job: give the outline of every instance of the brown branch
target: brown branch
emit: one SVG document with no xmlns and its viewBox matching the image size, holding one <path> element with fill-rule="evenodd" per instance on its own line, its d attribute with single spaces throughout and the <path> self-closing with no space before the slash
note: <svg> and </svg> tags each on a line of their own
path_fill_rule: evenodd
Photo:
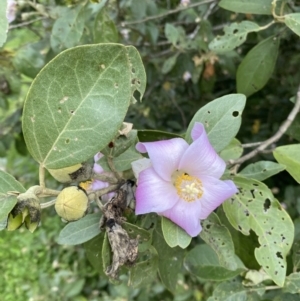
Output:
<svg viewBox="0 0 300 301">
<path fill-rule="evenodd" d="M 166 13 L 158 14 L 160 15 L 150 16 L 140 20 L 126 22 L 122 22 L 121 25 L 123 27 L 130 25 L 137 24 L 150 21 L 155 19 L 162 18 L 166 17 L 166 16 L 180 12 L 184 10 L 185 10 L 202 5 L 214 2 L 217 0 L 207 0 L 205 1 L 197 2 L 185 7 L 180 7 L 176 9 L 170 10 L 169 9 Z"/>
<path fill-rule="evenodd" d="M 259 153 L 263 151 L 270 145 L 278 141 L 283 135 L 287 130 L 292 123 L 298 113 L 300 109 L 300 86 L 299 86 L 297 94 L 297 98 L 294 106 L 287 118 L 282 124 L 279 128 L 279 130 L 271 137 L 262 143 L 255 149 L 249 153 L 236 160 L 231 160 L 228 162 L 230 166 L 237 164 L 241 164 L 250 159 Z"/>
</svg>

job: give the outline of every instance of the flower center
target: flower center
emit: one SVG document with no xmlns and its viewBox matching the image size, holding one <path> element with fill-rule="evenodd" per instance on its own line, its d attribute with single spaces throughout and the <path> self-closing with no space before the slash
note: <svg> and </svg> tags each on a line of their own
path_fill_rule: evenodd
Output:
<svg viewBox="0 0 300 301">
<path fill-rule="evenodd" d="M 174 185 L 180 198 L 187 202 L 192 202 L 196 200 L 201 198 L 203 194 L 203 186 L 201 181 L 197 178 L 186 173 L 182 171 L 177 171 L 173 173 L 172 178 L 173 185 Z"/>
</svg>

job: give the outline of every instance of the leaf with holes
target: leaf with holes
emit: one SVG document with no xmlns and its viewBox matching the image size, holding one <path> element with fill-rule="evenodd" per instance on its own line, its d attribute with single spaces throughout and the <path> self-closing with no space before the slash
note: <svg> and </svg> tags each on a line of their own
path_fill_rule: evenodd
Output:
<svg viewBox="0 0 300 301">
<path fill-rule="evenodd" d="M 213 296 L 209 297 L 206 301 L 240 301 L 244 300 L 251 301 L 257 301 L 261 300 L 261 296 L 265 293 L 265 287 L 263 286 L 253 286 L 247 287 L 236 281 L 237 282 L 228 282 L 222 283 L 217 286 L 213 292 Z"/>
<path fill-rule="evenodd" d="M 284 15 L 284 21 L 287 26 L 295 33 L 299 36 L 300 36 L 300 13 L 291 13 L 293 14 L 288 14 Z"/>
<path fill-rule="evenodd" d="M 220 153 L 220 157 L 225 161 L 232 160 L 234 160 L 239 159 L 243 152 L 243 148 L 240 141 L 235 138 L 231 140 L 231 141 Z"/>
<path fill-rule="evenodd" d="M 6 16 L 7 6 L 7 1 L 3 1 L 1 6 L 0 9 L 0 47 L 3 45 L 6 40 L 7 36 L 8 26 L 8 20 Z"/>
<path fill-rule="evenodd" d="M 258 44 L 248 52 L 246 56 L 241 63 L 238 68 L 236 78 L 237 76 L 237 92 L 249 96 L 263 88 L 265 86 L 272 74 L 276 63 L 278 54 L 278 50 L 280 42 L 279 38 L 271 36 Z"/>
<path fill-rule="evenodd" d="M 286 277 L 285 285 L 284 286 L 283 291 L 286 292 L 294 294 L 299 294 L 300 292 L 300 274 L 299 272 L 295 272 Z"/>
<path fill-rule="evenodd" d="M 234 246 L 231 235 L 228 229 L 223 225 L 221 223 L 218 217 L 215 213 L 211 213 L 209 217 L 206 220 L 202 221 L 202 232 L 200 233 L 200 237 L 215 251 L 219 259 L 220 265 L 225 268 L 229 270 L 236 270 L 238 267 L 238 262 L 236 261 L 236 257 L 235 253 Z"/>
<path fill-rule="evenodd" d="M 184 267 L 191 273 L 202 279 L 213 281 L 222 281 L 234 278 L 235 277 L 246 269 L 240 261 L 238 267 L 237 265 L 236 270 L 229 270 L 224 267 L 220 265 L 219 260 L 217 255 L 211 247 L 202 243 L 201 245 L 198 245 L 188 252 L 184 260 Z M 238 261 L 238 259 L 235 255 L 234 261 Z"/>
<path fill-rule="evenodd" d="M 70 49 L 61 53 L 45 66 L 37 76 L 30 87 L 24 106 L 23 121 L 23 133 L 29 151 L 33 158 L 47 168 L 54 169 L 70 166 L 80 163 L 92 157 L 113 139 L 121 126 L 133 96 L 134 91 L 139 91 L 141 98 L 145 90 L 146 78 L 145 71 L 139 54 L 135 48 L 131 46 L 126 47 L 118 44 L 100 44 L 82 46 Z"/>
<path fill-rule="evenodd" d="M 175 224 L 170 220 L 168 218 L 162 217 L 162 223 L 161 221 L 162 226 L 162 230 L 164 238 L 168 245 L 172 248 L 178 246 L 184 249 L 190 244 L 192 237 L 187 234 L 185 230 L 182 229 L 182 228 Z"/>
<path fill-rule="evenodd" d="M 248 33 L 253 32 L 259 31 L 261 29 L 260 28 L 256 23 L 248 21 L 243 21 L 239 23 L 232 23 L 228 26 L 224 26 L 224 35 L 215 37 L 210 43 L 209 46 L 210 49 L 217 53 L 227 52 L 232 50 L 243 43 L 244 43 L 247 37 Z"/>
<path fill-rule="evenodd" d="M 242 178 L 237 176 L 234 181 L 240 191 L 228 200 L 223 203 L 223 207 L 227 217 L 234 228 L 240 231 L 245 235 L 249 235 L 251 229 L 254 231 L 258 237 L 260 247 L 255 249 L 255 256 L 258 262 L 277 285 L 283 286 L 287 268 L 286 257 L 292 246 L 294 235 L 294 226 L 290 217 L 274 197 L 266 185 L 256 180 Z"/>
<path fill-rule="evenodd" d="M 1 170 L 0 171 L 0 220 L 1 222 L 5 220 L 5 225 L 6 227 L 6 222 L 8 215 L 13 208 L 17 202 L 17 200 L 16 196 L 12 195 L 8 195 L 7 192 L 11 191 L 20 192 L 25 192 L 26 190 L 14 177 L 7 173 Z M 1 231 L 4 227 L 0 227 Z"/>
<path fill-rule="evenodd" d="M 296 144 L 292 145 L 288 145 L 277 147 L 273 152 L 273 154 L 276 160 L 281 164 L 285 165 L 286 169 L 295 180 L 299 183 L 300 183 L 300 155 L 299 157 L 300 151 L 300 144 Z"/>
<path fill-rule="evenodd" d="M 258 161 L 260 162 L 252 163 L 247 166 L 242 170 L 238 173 L 244 177 L 255 179 L 259 181 L 262 181 L 284 170 L 285 170 L 285 166 L 271 161 Z"/>
<path fill-rule="evenodd" d="M 241 0 L 221 0 L 219 4 L 219 6 L 225 9 L 239 13 L 252 14 L 262 14 L 271 15 L 272 13 L 272 0 L 253 0 L 249 1 Z"/>
<path fill-rule="evenodd" d="M 235 136 L 240 128 L 241 122 L 241 118 L 242 112 L 245 106 L 246 101 L 246 97 L 241 94 L 231 94 L 215 99 L 200 109 L 194 116 L 188 127 L 185 138 L 188 143 L 192 143 L 191 132 L 195 122 L 200 122 L 204 124 L 209 140 L 212 145 L 217 152 L 219 152 L 225 148 Z"/>
<path fill-rule="evenodd" d="M 68 245 L 75 245 L 80 244 L 92 239 L 100 233 L 99 221 L 102 215 L 98 213 L 89 214 L 77 221 L 73 222 L 67 224 L 64 228 L 59 234 L 57 241 L 59 244 Z"/>
</svg>

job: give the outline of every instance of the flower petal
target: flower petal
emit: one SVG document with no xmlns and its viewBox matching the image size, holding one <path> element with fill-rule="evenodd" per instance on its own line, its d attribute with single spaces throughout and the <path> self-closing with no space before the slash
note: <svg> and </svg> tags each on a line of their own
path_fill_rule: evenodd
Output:
<svg viewBox="0 0 300 301">
<path fill-rule="evenodd" d="M 202 208 L 200 216 L 200 219 L 206 219 L 212 211 L 213 211 L 219 206 L 227 199 L 234 195 L 234 194 L 238 192 L 237 188 L 234 183 L 230 180 L 223 181 L 212 177 L 207 176 L 207 177 L 203 176 L 200 180 L 202 181 L 203 187 L 203 194 L 200 200 L 201 202 Z"/>
<path fill-rule="evenodd" d="M 136 206 L 135 210 L 136 214 L 143 214 L 151 212 L 161 212 L 171 208 L 177 202 L 179 198 L 173 185 L 169 182 L 162 180 L 157 174 L 152 167 L 151 167 L 139 173 L 139 180 L 136 192 Z"/>
<path fill-rule="evenodd" d="M 136 148 L 139 152 L 147 152 L 151 160 L 153 168 L 157 173 L 160 177 L 166 181 L 170 181 L 171 175 L 174 171 L 178 169 L 179 161 L 183 154 L 189 146 L 185 140 L 181 138 L 173 138 L 173 139 L 154 142 L 137 143 Z"/>
<path fill-rule="evenodd" d="M 193 140 L 194 141 L 200 137 L 205 131 L 205 129 L 202 123 L 196 122 L 195 123 L 193 127 L 191 132 L 191 136 Z"/>
<path fill-rule="evenodd" d="M 201 211 L 201 203 L 198 201 L 188 203 L 180 199 L 172 208 L 161 213 L 160 214 L 168 218 L 185 230 L 190 236 L 195 237 L 200 233 L 202 229 L 199 216 Z"/>
<path fill-rule="evenodd" d="M 195 137 L 199 134 L 198 138 L 190 145 L 183 155 L 180 161 L 179 165 L 179 169 L 183 170 L 192 175 L 200 177 L 202 175 L 206 175 L 215 177 L 220 178 L 224 172 L 226 165 L 224 161 L 216 152 L 212 146 L 209 141 L 203 125 L 199 123 L 196 123 L 193 129 L 193 131 L 196 126 L 195 132 L 198 134 L 193 134 Z"/>
</svg>

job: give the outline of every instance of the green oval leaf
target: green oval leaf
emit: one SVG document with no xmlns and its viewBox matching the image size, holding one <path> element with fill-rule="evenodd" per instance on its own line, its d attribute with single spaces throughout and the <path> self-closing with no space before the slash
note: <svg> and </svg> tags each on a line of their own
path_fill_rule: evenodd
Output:
<svg viewBox="0 0 300 301">
<path fill-rule="evenodd" d="M 262 181 L 282 171 L 286 168 L 285 166 L 271 161 L 258 161 L 260 162 L 252 163 L 247 166 L 242 170 L 238 173 L 244 177 L 251 178 L 255 179 L 259 181 Z"/>
<path fill-rule="evenodd" d="M 250 179 L 246 179 L 241 177 L 235 177 L 234 181 L 240 191 L 228 200 L 223 203 L 223 207 L 227 217 L 234 228 L 240 231 L 245 235 L 249 235 L 251 229 L 254 231 L 258 237 L 260 247 L 255 249 L 255 256 L 258 262 L 277 285 L 283 286 L 287 268 L 286 257 L 291 248 L 294 236 L 294 225 L 289 216 L 272 194 L 266 185 L 258 181 Z"/>
<path fill-rule="evenodd" d="M 240 127 L 241 123 L 241 118 L 242 112 L 245 106 L 246 98 L 243 94 L 230 94 L 225 96 L 218 98 L 212 101 L 200 109 L 194 116 L 188 127 L 185 138 L 188 143 L 192 143 L 191 132 L 195 122 L 200 122 L 204 124 L 209 140 L 213 147 L 218 152 L 224 149 L 236 135 Z"/>
<path fill-rule="evenodd" d="M 291 13 L 293 14 L 288 14 L 284 16 L 284 21 L 287 26 L 295 33 L 299 36 L 300 36 L 300 13 Z"/>
<path fill-rule="evenodd" d="M 179 40 L 180 34 L 179 30 L 173 25 L 169 23 L 168 22 L 165 26 L 164 33 L 165 31 L 165 35 L 169 42 L 170 42 L 174 45 L 176 45 L 177 41 Z"/>
<path fill-rule="evenodd" d="M 157 252 L 153 246 L 149 246 L 148 251 L 149 255 L 148 259 L 141 262 L 136 263 L 130 270 L 130 276 L 128 281 L 128 285 L 135 288 L 144 285 L 148 285 L 152 280 L 156 278 L 158 263 L 158 256 Z"/>
<path fill-rule="evenodd" d="M 118 40 L 118 31 L 114 22 L 110 18 L 106 10 L 102 9 L 98 14 L 95 20 L 94 26 L 93 31 L 94 29 L 94 43 L 100 43 L 117 42 Z"/>
<path fill-rule="evenodd" d="M 166 74 L 172 70 L 176 63 L 178 55 L 180 54 L 178 53 L 176 53 L 176 54 L 170 57 L 164 61 L 163 65 L 161 70 L 162 74 Z"/>
<path fill-rule="evenodd" d="M 229 230 L 223 225 L 221 223 L 218 217 L 215 213 L 211 213 L 209 217 L 206 220 L 202 221 L 202 225 L 203 229 L 200 234 L 200 237 L 215 251 L 217 255 L 219 260 L 219 264 L 223 267 L 229 270 L 236 270 L 238 267 L 238 263 L 236 260 L 234 245 Z"/>
<path fill-rule="evenodd" d="M 52 49 L 57 53 L 65 49 L 70 48 L 77 45 L 79 42 L 84 30 L 85 12 L 84 3 L 72 8 L 65 8 L 62 15 L 55 21 L 52 30 L 50 41 Z"/>
<path fill-rule="evenodd" d="M 3 1 L 1 6 L 0 9 L 0 47 L 3 45 L 6 40 L 7 36 L 8 26 L 8 20 L 6 16 L 7 6 L 7 1 Z"/>
<path fill-rule="evenodd" d="M 286 292 L 294 294 L 299 294 L 300 292 L 300 274 L 299 272 L 295 272 L 286 277 L 285 285 L 284 286 L 283 291 Z"/>
<path fill-rule="evenodd" d="M 219 262 L 217 254 L 213 250 L 210 246 L 201 244 L 203 245 L 197 245 L 196 247 L 189 251 L 185 258 L 184 263 L 184 267 L 191 273 L 201 278 L 202 279 L 214 281 L 222 281 L 234 278 L 236 276 L 246 269 L 239 267 L 235 271 L 229 270 L 221 266 Z"/>
<path fill-rule="evenodd" d="M 300 184 L 300 144 L 295 144 L 293 145 L 289 145 L 277 147 L 273 152 L 273 154 L 276 160 L 281 164 L 285 165 L 286 169 L 295 180 Z"/>
<path fill-rule="evenodd" d="M 261 42 L 249 51 L 238 68 L 237 73 L 237 92 L 249 96 L 263 88 L 268 81 L 272 74 L 275 66 L 278 54 L 278 50 L 280 42 L 279 38 L 272 36 Z"/>
<path fill-rule="evenodd" d="M 187 234 L 185 230 L 178 226 L 170 220 L 168 218 L 162 217 L 162 224 L 161 222 L 163 235 L 166 242 L 171 248 L 178 246 L 184 249 L 189 245 L 192 239 L 192 237 Z"/>
<path fill-rule="evenodd" d="M 184 250 L 178 247 L 170 248 L 167 243 L 166 243 L 162 233 L 161 226 L 158 222 L 153 232 L 153 245 L 157 251 L 158 255 L 158 267 L 160 278 L 162 282 L 167 288 L 170 292 L 174 292 L 176 288 L 177 283 L 178 275 L 181 271 L 184 254 Z"/>
<path fill-rule="evenodd" d="M 24 137 L 29 151 L 36 161 L 51 169 L 55 169 L 74 165 L 90 158 L 109 143 L 118 131 L 124 119 L 130 102 L 133 98 L 134 91 L 138 90 L 142 98 L 145 88 L 146 80 L 144 68 L 140 57 L 136 49 L 131 46 L 127 47 L 117 44 L 85 45 L 64 51 L 43 68 L 33 82 L 29 91 L 24 105 L 23 124 Z"/>
<path fill-rule="evenodd" d="M 240 141 L 235 138 L 231 140 L 231 141 L 220 153 L 220 157 L 225 161 L 232 160 L 234 160 L 239 159 L 243 152 L 243 148 Z"/>
<path fill-rule="evenodd" d="M 75 245 L 83 243 L 89 241 L 100 233 L 99 221 L 101 216 L 98 212 L 93 214 L 89 214 L 77 221 L 71 222 L 65 226 L 58 236 L 57 243 L 65 245 Z"/>
<path fill-rule="evenodd" d="M 272 0 L 253 0 L 249 1 L 239 0 L 221 0 L 219 4 L 219 6 L 225 9 L 239 13 L 252 14 L 262 14 L 271 15 L 272 13 Z"/>
<path fill-rule="evenodd" d="M 84 248 L 86 253 L 86 257 L 97 272 L 104 275 L 103 269 L 102 254 L 102 247 L 104 239 L 104 234 L 102 231 L 101 233 L 92 239 L 88 241 L 84 244 Z"/>
<path fill-rule="evenodd" d="M 0 171 L 0 220 L 1 222 L 7 219 L 8 215 L 11 211 L 17 202 L 17 200 L 16 196 L 7 194 L 8 191 L 25 192 L 26 190 L 22 185 L 21 183 L 17 181 L 14 177 L 7 173 L 1 170 Z M 4 227 L 0 226 L 1 231 Z M 6 221 L 5 223 L 3 222 L 6 227 Z"/>
<path fill-rule="evenodd" d="M 245 42 L 248 33 L 258 31 L 260 30 L 260 27 L 256 23 L 248 21 L 243 21 L 239 23 L 232 23 L 228 26 L 224 26 L 224 35 L 215 37 L 210 43 L 209 46 L 210 49 L 217 53 L 220 53 L 230 51 Z"/>
<path fill-rule="evenodd" d="M 263 286 L 258 286 L 254 287 L 252 286 L 248 287 L 241 284 L 243 283 L 235 282 L 226 282 L 218 285 L 215 289 L 212 296 L 207 299 L 207 301 L 247 301 L 257 301 L 262 300 L 260 296 L 262 296 L 265 292 L 265 287 Z"/>
</svg>

